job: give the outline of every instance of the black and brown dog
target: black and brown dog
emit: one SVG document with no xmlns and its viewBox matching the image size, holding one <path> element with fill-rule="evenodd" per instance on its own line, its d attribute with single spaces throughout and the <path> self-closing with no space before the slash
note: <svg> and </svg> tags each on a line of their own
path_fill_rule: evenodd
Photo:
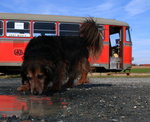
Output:
<svg viewBox="0 0 150 122">
<path fill-rule="evenodd" d="M 23 59 L 22 70 L 22 86 L 21 86 L 17 89 L 21 91 L 30 90 L 32 94 L 41 94 L 46 91 L 51 84 L 51 89 L 49 89 L 53 91 L 57 90 L 60 90 L 65 87 L 72 87 L 74 83 L 74 80 L 80 75 L 82 76 L 81 77 L 79 81 L 80 84 L 87 82 L 87 73 L 88 73 L 90 69 L 90 65 L 88 60 L 89 56 L 95 57 L 98 53 L 99 55 L 102 48 L 102 34 L 98 29 L 97 25 L 93 19 L 89 18 L 84 21 L 80 27 L 80 35 L 79 37 L 69 36 L 42 36 L 31 39 L 26 48 L 25 51 Z"/>
</svg>

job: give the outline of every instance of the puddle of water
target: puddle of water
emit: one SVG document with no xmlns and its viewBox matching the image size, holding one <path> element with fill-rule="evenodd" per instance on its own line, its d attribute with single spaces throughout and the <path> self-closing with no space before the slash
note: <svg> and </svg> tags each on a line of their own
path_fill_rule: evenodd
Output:
<svg viewBox="0 0 150 122">
<path fill-rule="evenodd" d="M 29 116 L 29 115 L 35 117 L 39 117 L 52 115 L 56 114 L 65 108 L 66 109 L 68 105 L 68 103 L 62 98 L 53 98 L 49 97 L 33 96 L 22 96 L 4 95 L 0 95 L 0 115 L 3 116 L 12 116 L 14 115 L 18 117 Z"/>
</svg>

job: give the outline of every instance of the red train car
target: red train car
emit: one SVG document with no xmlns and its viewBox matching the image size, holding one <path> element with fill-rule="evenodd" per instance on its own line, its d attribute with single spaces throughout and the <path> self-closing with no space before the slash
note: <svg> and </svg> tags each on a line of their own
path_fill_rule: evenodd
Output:
<svg viewBox="0 0 150 122">
<path fill-rule="evenodd" d="M 84 19 L 84 17 L 64 16 L 47 15 L 29 14 L 20 14 L 4 13 L 0 13 L 0 67 L 7 67 L 9 68 L 14 67 L 21 66 L 23 53 L 26 46 L 30 39 L 34 37 L 35 36 L 43 35 L 56 36 L 79 36 L 79 29 L 80 25 Z M 89 58 L 92 67 L 100 68 L 105 70 L 107 71 L 114 70 L 118 70 L 118 71 L 130 68 L 132 63 L 132 44 L 130 36 L 129 26 L 128 24 L 124 22 L 111 19 L 95 18 L 94 18 L 98 24 L 99 29 L 103 32 L 103 49 L 101 54 L 100 54 L 98 59 L 93 59 Z"/>
</svg>

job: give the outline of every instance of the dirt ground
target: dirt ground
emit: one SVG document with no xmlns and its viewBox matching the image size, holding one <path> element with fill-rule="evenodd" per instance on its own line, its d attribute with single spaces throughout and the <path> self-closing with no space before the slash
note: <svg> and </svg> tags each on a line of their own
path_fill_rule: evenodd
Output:
<svg viewBox="0 0 150 122">
<path fill-rule="evenodd" d="M 150 68 L 150 66 L 132 66 L 133 69 L 137 68 L 137 69 L 141 68 L 139 69 L 146 68 Z"/>
<path fill-rule="evenodd" d="M 129 77 L 125 78 L 90 78 L 91 83 L 89 84 L 74 87 L 53 95 L 51 96 L 32 96 L 28 94 L 20 93 L 17 92 L 16 89 L 20 84 L 20 78 L 6 79 L 0 79 L 0 121 L 5 122 L 134 122 L 132 121 L 139 122 L 148 122 L 150 119 L 150 77 L 140 78 L 132 78 Z"/>
</svg>

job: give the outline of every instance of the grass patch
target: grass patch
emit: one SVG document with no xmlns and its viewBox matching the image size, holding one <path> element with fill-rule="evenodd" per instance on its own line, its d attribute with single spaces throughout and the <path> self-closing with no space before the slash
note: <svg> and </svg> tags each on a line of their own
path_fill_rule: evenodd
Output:
<svg viewBox="0 0 150 122">
<path fill-rule="evenodd" d="M 134 68 L 136 69 L 131 69 L 131 73 L 150 73 L 150 68 Z"/>
<path fill-rule="evenodd" d="M 20 78 L 20 74 L 16 74 L 18 75 L 2 75 L 1 74 L 0 79 L 13 78 Z"/>
</svg>

